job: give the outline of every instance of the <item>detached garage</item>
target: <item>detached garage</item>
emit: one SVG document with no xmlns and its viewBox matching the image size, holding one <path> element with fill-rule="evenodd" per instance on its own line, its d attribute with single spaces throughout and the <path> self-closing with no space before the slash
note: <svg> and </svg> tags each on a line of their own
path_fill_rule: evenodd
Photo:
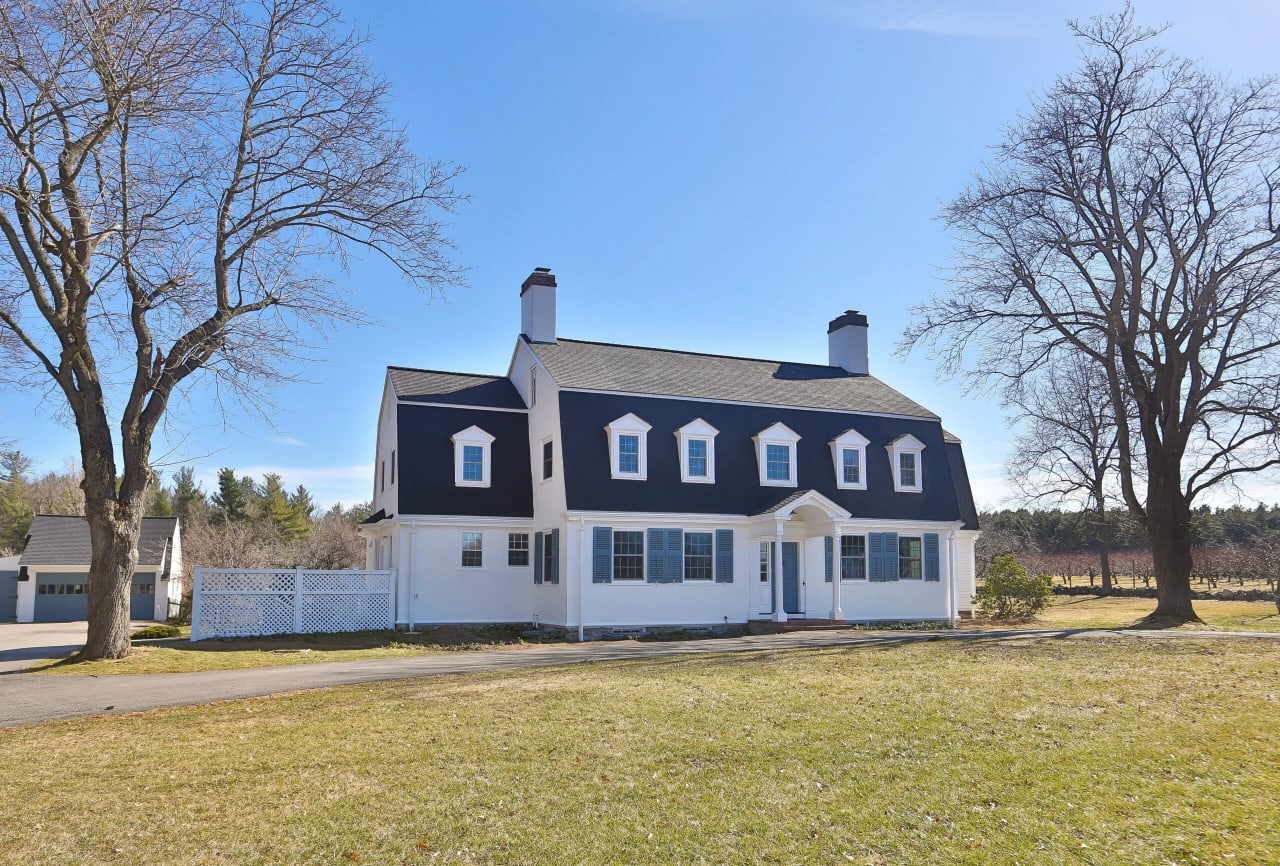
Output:
<svg viewBox="0 0 1280 866">
<path fill-rule="evenodd" d="M 18 563 L 17 621 L 22 622 L 67 622 L 87 619 L 88 583 L 91 554 L 89 527 L 85 519 L 79 516 L 37 515 L 33 521 Z M 131 619 L 164 621 L 168 617 L 171 600 L 176 605 L 181 597 L 181 543 L 178 518 L 144 517 L 139 546 L 138 564 L 131 585 Z"/>
</svg>

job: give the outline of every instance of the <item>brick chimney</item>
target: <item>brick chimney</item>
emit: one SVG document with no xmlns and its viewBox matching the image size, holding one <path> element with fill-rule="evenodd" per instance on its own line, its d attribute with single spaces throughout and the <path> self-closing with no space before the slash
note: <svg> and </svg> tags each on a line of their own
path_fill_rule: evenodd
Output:
<svg viewBox="0 0 1280 866">
<path fill-rule="evenodd" d="M 524 281 L 521 288 L 521 304 L 522 332 L 531 342 L 556 343 L 556 278 L 549 268 L 537 267 Z"/>
<path fill-rule="evenodd" d="M 830 322 L 828 330 L 829 358 L 829 365 L 842 368 L 852 374 L 865 375 L 869 374 L 868 353 L 868 324 L 867 317 L 855 310 L 849 310 Z"/>
</svg>

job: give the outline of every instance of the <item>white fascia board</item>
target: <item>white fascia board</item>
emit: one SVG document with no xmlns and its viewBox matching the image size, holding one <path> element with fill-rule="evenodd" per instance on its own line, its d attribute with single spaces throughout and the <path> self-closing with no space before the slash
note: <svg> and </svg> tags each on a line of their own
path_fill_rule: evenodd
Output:
<svg viewBox="0 0 1280 866">
<path fill-rule="evenodd" d="M 909 415 L 852 409 L 837 409 L 775 403 L 767 403 L 700 397 L 616 391 L 612 390 L 566 387 L 561 386 L 561 391 L 570 392 L 656 399 L 676 400 L 707 404 L 715 404 L 760 407 L 842 414 L 903 420 L 932 422 L 941 424 L 941 417 L 936 415 Z"/>
<path fill-rule="evenodd" d="M 91 565 L 52 565 L 42 564 L 38 565 L 28 564 L 27 568 L 29 573 L 54 571 L 59 572 L 87 572 L 91 569 Z M 134 568 L 135 572 L 158 570 L 162 569 L 162 564 L 146 563 L 138 563 Z"/>
<path fill-rule="evenodd" d="M 837 521 L 843 533 L 876 532 L 890 531 L 903 532 L 927 532 L 954 531 L 963 526 L 963 521 L 930 521 L 880 520 L 868 518 L 855 517 L 847 520 Z"/>
<path fill-rule="evenodd" d="M 434 525 L 445 527 L 470 526 L 531 528 L 534 524 L 534 518 L 497 517 L 487 516 L 431 515 L 396 516 L 393 523 L 396 527 L 405 527 L 422 528 Z"/>
<path fill-rule="evenodd" d="M 552 383 L 558 388 L 561 387 L 555 382 L 555 378 L 550 372 L 530 343 L 526 343 L 522 338 L 518 336 L 512 354 L 509 364 L 507 378 L 514 381 L 515 365 L 522 346 L 528 350 L 528 354 L 533 358 L 534 362 L 547 376 Z"/>
<path fill-rule="evenodd" d="M 647 526 L 660 527 L 677 524 L 684 525 L 716 525 L 748 523 L 752 518 L 741 514 L 721 514 L 646 512 L 571 511 L 570 511 L 566 513 L 571 520 L 595 523 L 640 522 Z"/>
<path fill-rule="evenodd" d="M 524 414 L 528 414 L 529 409 L 522 409 L 456 404 L 437 402 L 430 402 L 419 400 L 404 400 L 397 398 L 396 405 L 411 406 L 425 406 L 456 409 Z"/>
</svg>

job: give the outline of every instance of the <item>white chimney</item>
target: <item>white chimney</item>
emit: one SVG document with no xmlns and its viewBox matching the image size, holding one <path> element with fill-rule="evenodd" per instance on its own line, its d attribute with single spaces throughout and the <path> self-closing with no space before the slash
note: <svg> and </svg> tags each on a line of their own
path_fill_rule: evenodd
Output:
<svg viewBox="0 0 1280 866">
<path fill-rule="evenodd" d="M 522 332 L 531 342 L 548 343 L 556 343 L 556 278 L 549 268 L 538 267 L 526 278 L 521 288 L 521 302 Z"/>
<path fill-rule="evenodd" d="M 865 375 L 869 374 L 868 353 L 868 324 L 867 317 L 855 310 L 848 310 L 842 315 L 831 321 L 828 329 L 829 365 L 842 368 L 852 374 Z"/>
</svg>

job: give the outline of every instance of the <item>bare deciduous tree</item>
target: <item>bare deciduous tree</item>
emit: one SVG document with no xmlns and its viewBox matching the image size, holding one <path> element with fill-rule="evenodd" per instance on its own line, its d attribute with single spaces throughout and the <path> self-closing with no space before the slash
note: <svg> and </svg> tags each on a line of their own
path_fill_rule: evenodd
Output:
<svg viewBox="0 0 1280 866">
<path fill-rule="evenodd" d="M 1031 502 L 1075 503 L 1094 516 L 1103 594 L 1111 592 L 1110 531 L 1107 506 L 1118 453 L 1117 427 L 1105 372 L 1083 355 L 1075 353 L 1049 363 L 1046 374 L 1026 382 L 1021 390 L 1009 392 L 1009 400 L 1018 412 L 1014 420 L 1024 423 L 1023 433 L 1014 441 L 1013 452 L 1005 468 L 1012 484 Z"/>
<path fill-rule="evenodd" d="M 282 377 L 283 360 L 296 355 L 310 330 L 361 318 L 331 281 L 316 270 L 318 261 L 365 249 L 388 259 L 411 282 L 429 290 L 456 279 L 440 217 L 457 203 L 454 166 L 417 159 L 387 112 L 387 83 L 368 68 L 361 36 L 348 30 L 324 0 L 11 0 L 0 7 L 0 331 L 6 380 L 43 383 L 62 395 L 79 433 L 86 512 L 92 540 L 87 658 L 118 657 L 128 653 L 128 590 L 146 498 L 152 436 L 175 395 L 201 370 L 246 395 Z"/>
<path fill-rule="evenodd" d="M 1280 101 L 1269 79 L 1234 85 L 1151 46 L 1159 31 L 1139 27 L 1129 11 L 1071 26 L 1086 48 L 1082 67 L 1060 78 L 1010 130 L 995 159 L 944 212 L 962 244 L 951 291 L 920 307 L 902 347 L 926 344 L 947 370 L 967 373 L 974 384 L 1011 384 L 1040 374 L 1049 358 L 1079 352 L 1105 371 L 1118 434 L 1118 478 L 1123 500 L 1150 540 L 1159 595 L 1152 625 L 1197 620 L 1190 597 L 1192 503 L 1202 492 L 1280 463 L 1280 316 Z"/>
</svg>

